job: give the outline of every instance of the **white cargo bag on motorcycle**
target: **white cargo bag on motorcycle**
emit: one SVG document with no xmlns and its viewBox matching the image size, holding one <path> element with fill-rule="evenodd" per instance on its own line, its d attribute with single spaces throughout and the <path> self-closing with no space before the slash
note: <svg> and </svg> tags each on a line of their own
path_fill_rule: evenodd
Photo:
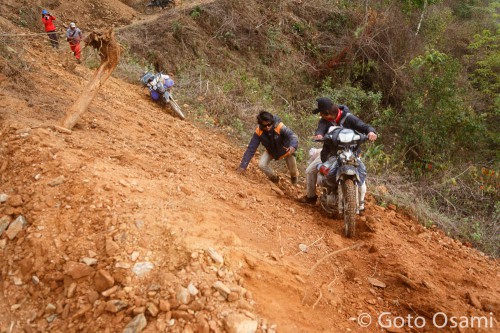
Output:
<svg viewBox="0 0 500 333">
<path fill-rule="evenodd" d="M 173 98 L 170 88 L 174 85 L 174 81 L 167 75 L 161 74 L 163 73 L 154 74 L 150 72 L 146 72 L 141 76 L 140 81 L 143 86 L 148 88 L 150 95 L 151 99 L 156 102 L 162 105 L 168 105 L 175 113 L 180 119 L 184 120 L 185 117 L 179 106 Z"/>
</svg>

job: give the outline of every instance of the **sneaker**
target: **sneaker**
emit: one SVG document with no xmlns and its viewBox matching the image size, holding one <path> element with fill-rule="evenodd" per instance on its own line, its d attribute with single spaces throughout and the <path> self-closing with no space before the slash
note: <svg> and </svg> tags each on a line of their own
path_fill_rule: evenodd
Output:
<svg viewBox="0 0 500 333">
<path fill-rule="evenodd" d="M 359 211 L 364 211 L 365 209 L 364 201 L 363 203 L 362 201 L 359 205 Z"/>
<path fill-rule="evenodd" d="M 292 185 L 296 185 L 298 181 L 298 177 L 296 176 L 291 176 L 291 181 Z"/>
<path fill-rule="evenodd" d="M 280 178 L 278 177 L 280 176 L 273 176 L 269 178 L 269 180 L 276 184 L 279 183 Z"/>
<path fill-rule="evenodd" d="M 311 197 L 305 196 L 298 200 L 302 203 L 311 204 L 315 204 L 317 200 L 318 197 L 316 196 Z"/>
</svg>

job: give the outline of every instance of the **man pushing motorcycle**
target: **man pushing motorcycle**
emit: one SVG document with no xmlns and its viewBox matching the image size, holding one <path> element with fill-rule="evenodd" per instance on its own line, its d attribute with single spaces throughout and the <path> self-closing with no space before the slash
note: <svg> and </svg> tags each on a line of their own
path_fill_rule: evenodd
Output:
<svg viewBox="0 0 500 333">
<path fill-rule="evenodd" d="M 317 99 L 317 108 L 312 111 L 313 115 L 319 113 L 321 117 L 314 135 L 314 140 L 321 140 L 328 132 L 331 127 L 341 127 L 354 130 L 367 135 L 369 141 L 374 141 L 378 138 L 375 129 L 358 118 L 351 113 L 347 106 L 334 104 L 329 98 L 323 97 Z M 333 148 L 325 144 L 322 151 L 309 165 L 306 170 L 306 195 L 300 201 L 310 204 L 315 204 L 317 200 L 316 188 L 318 168 L 332 152 Z M 366 192 L 366 186 L 365 182 L 366 174 L 366 167 L 358 157 L 358 171 L 361 177 L 361 192 L 359 206 L 359 211 L 364 210 L 364 199 Z"/>
</svg>

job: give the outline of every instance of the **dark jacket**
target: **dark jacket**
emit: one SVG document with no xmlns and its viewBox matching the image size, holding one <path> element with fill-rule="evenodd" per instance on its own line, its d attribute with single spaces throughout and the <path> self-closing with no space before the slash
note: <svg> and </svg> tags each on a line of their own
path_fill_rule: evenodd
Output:
<svg viewBox="0 0 500 333">
<path fill-rule="evenodd" d="M 264 146 L 269 154 L 276 160 L 287 157 L 289 153 L 287 150 L 288 147 L 294 147 L 296 150 L 298 146 L 298 138 L 294 132 L 282 123 L 279 117 L 274 116 L 274 124 L 269 132 L 264 131 L 260 126 L 258 126 L 244 154 L 240 164 L 240 168 L 246 169 L 260 144 Z"/>
<path fill-rule="evenodd" d="M 346 106 L 341 105 L 339 108 L 341 111 L 341 115 L 337 117 L 336 122 L 328 122 L 322 118 L 318 124 L 318 128 L 316 131 L 316 135 L 320 134 L 324 136 L 328 131 L 329 126 L 341 126 L 344 128 L 351 129 L 366 135 L 371 132 L 376 133 L 376 130 L 371 126 L 365 123 L 357 117 L 352 114 Z M 330 154 L 335 152 L 335 147 L 332 147 L 329 143 L 329 141 L 325 141 L 325 143 L 321 152 L 321 158 L 322 162 L 325 162 Z"/>
</svg>

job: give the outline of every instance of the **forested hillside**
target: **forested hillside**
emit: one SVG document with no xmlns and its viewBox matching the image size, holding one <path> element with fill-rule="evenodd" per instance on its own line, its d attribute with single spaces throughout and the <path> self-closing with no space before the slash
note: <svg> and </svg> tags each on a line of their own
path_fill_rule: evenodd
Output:
<svg viewBox="0 0 500 333">
<path fill-rule="evenodd" d="M 149 64 L 160 70 L 176 73 L 181 81 L 183 97 L 196 105 L 193 114 L 196 120 L 220 126 L 246 140 L 252 128 L 257 109 L 268 109 L 279 114 L 301 137 L 299 156 L 305 162 L 317 118 L 310 113 L 317 97 L 328 96 L 338 103 L 347 104 L 354 113 L 377 128 L 381 138 L 364 153 L 374 183 L 390 186 L 392 195 L 381 198 L 382 202 L 399 204 L 409 209 L 426 225 L 438 224 L 448 232 L 498 256 L 500 210 L 498 165 L 499 151 L 499 46 L 498 1 L 461 0 L 457 1 L 420 0 L 388 1 L 241 1 L 221 0 L 177 12 L 167 12 L 157 21 L 121 30 L 119 35 L 131 58 L 140 67 Z"/>
</svg>

